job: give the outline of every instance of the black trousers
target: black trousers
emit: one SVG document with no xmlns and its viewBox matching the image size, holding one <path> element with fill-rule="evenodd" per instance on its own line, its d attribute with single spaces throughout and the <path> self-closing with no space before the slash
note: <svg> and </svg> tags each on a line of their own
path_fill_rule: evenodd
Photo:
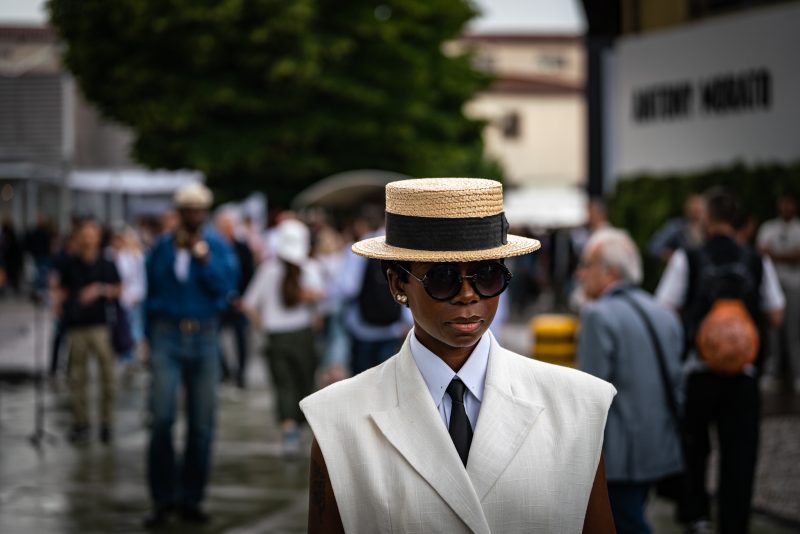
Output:
<svg viewBox="0 0 800 534">
<path fill-rule="evenodd" d="M 234 331 L 237 362 L 237 367 L 235 373 L 235 377 L 236 385 L 243 390 L 246 386 L 245 378 L 249 352 L 248 342 L 249 328 L 249 321 L 246 315 L 236 311 L 230 310 L 222 316 L 220 327 L 221 329 L 230 328 Z M 220 348 L 222 371 L 222 380 L 228 380 L 231 376 L 231 371 L 229 367 L 224 353 L 221 346 Z"/>
<path fill-rule="evenodd" d="M 305 418 L 299 407 L 299 401 L 314 391 L 317 362 L 316 348 L 314 334 L 311 328 L 306 328 L 298 331 L 279 333 L 272 333 L 267 335 L 266 357 L 277 396 L 277 408 L 279 421 L 292 420 L 299 422 L 304 422 Z"/>
<path fill-rule="evenodd" d="M 743 375 L 729 376 L 706 372 L 690 374 L 687 383 L 684 428 L 687 473 L 685 498 L 683 503 L 682 520 L 691 521 L 710 516 L 708 492 L 705 485 L 710 445 L 709 437 L 712 423 L 717 427 L 720 457 L 718 491 L 718 524 L 720 533 L 746 533 L 748 529 L 759 436 L 760 404 L 757 379 Z"/>
</svg>

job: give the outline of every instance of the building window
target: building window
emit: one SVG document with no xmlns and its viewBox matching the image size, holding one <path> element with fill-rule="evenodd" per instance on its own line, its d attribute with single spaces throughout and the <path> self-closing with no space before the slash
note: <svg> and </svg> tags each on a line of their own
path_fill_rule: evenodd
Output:
<svg viewBox="0 0 800 534">
<path fill-rule="evenodd" d="M 500 127 L 503 137 L 507 139 L 517 139 L 520 135 L 520 115 L 516 112 L 511 112 L 502 117 L 500 123 Z"/>
<path fill-rule="evenodd" d="M 559 71 L 565 68 L 567 61 L 561 54 L 549 53 L 537 55 L 537 64 L 540 69 L 544 71 L 551 72 Z"/>
<path fill-rule="evenodd" d="M 494 63 L 494 59 L 492 55 L 484 52 L 485 53 L 479 53 L 474 56 L 473 63 L 474 69 L 485 72 L 493 72 L 495 66 Z"/>
</svg>

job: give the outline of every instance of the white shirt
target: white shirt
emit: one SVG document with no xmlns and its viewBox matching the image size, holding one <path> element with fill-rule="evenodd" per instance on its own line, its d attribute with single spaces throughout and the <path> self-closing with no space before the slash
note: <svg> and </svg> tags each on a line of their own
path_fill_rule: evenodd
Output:
<svg viewBox="0 0 800 534">
<path fill-rule="evenodd" d="M 465 409 L 473 431 L 475 430 L 483 396 L 490 346 L 490 335 L 484 334 L 465 363 L 456 374 L 444 361 L 429 350 L 420 342 L 414 333 L 410 338 L 410 348 L 412 356 L 427 386 L 444 424 L 448 429 L 452 405 L 452 401 L 446 390 L 453 378 L 458 376 L 467 388 L 464 397 Z"/>
<path fill-rule="evenodd" d="M 683 249 L 678 249 L 672 256 L 662 276 L 655 294 L 656 300 L 660 303 L 676 310 L 682 308 L 686 302 L 689 280 L 689 268 L 687 255 Z M 785 308 L 785 297 L 778 281 L 774 265 L 768 257 L 762 257 L 763 274 L 759 291 L 761 310 L 765 312 L 779 310 Z"/>
<path fill-rule="evenodd" d="M 765 222 L 758 231 L 757 244 L 759 248 L 769 248 L 772 252 L 780 254 L 787 254 L 800 251 L 800 219 L 794 218 L 787 222 L 781 219 L 775 219 Z M 800 287 L 800 263 L 778 262 L 775 266 L 779 279 L 782 284 L 794 287 Z"/>
<path fill-rule="evenodd" d="M 114 254 L 114 261 L 120 277 L 122 285 L 120 300 L 126 307 L 130 308 L 143 301 L 146 296 L 147 289 L 145 260 L 144 256 L 141 252 L 130 250 L 120 250 Z"/>
<path fill-rule="evenodd" d="M 175 275 L 178 281 L 182 283 L 188 281 L 191 260 L 191 256 L 188 250 L 182 248 L 177 250 L 176 249 L 174 268 Z"/>
<path fill-rule="evenodd" d="M 285 269 L 282 261 L 273 258 L 266 261 L 260 266 L 248 287 L 243 299 L 245 306 L 255 310 L 259 313 L 262 329 L 268 333 L 282 333 L 300 330 L 311 326 L 314 316 L 314 306 L 307 304 L 303 304 L 290 308 L 284 307 L 281 288 Z M 324 282 L 317 263 L 313 260 L 309 259 L 302 267 L 301 286 L 306 289 L 322 292 L 324 288 Z"/>
</svg>

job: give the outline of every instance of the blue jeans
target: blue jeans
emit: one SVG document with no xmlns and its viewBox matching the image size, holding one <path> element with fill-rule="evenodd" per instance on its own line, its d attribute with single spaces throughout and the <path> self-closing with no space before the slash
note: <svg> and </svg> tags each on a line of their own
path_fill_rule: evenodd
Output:
<svg viewBox="0 0 800 534">
<path fill-rule="evenodd" d="M 374 341 L 365 341 L 354 338 L 352 345 L 352 352 L 351 371 L 354 376 L 366 370 L 379 365 L 398 352 L 403 342 L 402 338 Z"/>
<path fill-rule="evenodd" d="M 35 275 L 33 283 L 34 290 L 37 294 L 42 295 L 46 294 L 48 287 L 48 278 L 50 270 L 51 270 L 52 262 L 50 258 L 44 258 L 35 260 Z"/>
<path fill-rule="evenodd" d="M 211 453 L 214 433 L 220 365 L 218 355 L 218 327 L 215 321 L 201 321 L 198 328 L 180 328 L 178 323 L 156 321 L 151 332 L 151 368 L 152 374 L 150 406 L 151 414 L 151 433 L 148 451 L 148 478 L 151 497 L 157 507 L 163 508 L 175 505 L 196 506 L 203 500 L 211 466 Z M 172 431 L 176 416 L 176 400 L 182 382 L 186 393 L 187 428 L 185 449 L 182 462 L 176 461 Z"/>
<path fill-rule="evenodd" d="M 144 337 L 144 312 L 142 303 L 138 303 L 126 309 L 131 331 L 132 338 L 134 342 L 133 348 L 122 354 L 118 354 L 118 360 L 125 365 L 133 363 L 136 359 L 137 349 L 139 344 Z"/>
<path fill-rule="evenodd" d="M 608 489 L 609 497 L 617 534 L 650 534 L 651 530 L 645 516 L 645 507 L 651 483 L 634 483 L 608 482 Z"/>
</svg>

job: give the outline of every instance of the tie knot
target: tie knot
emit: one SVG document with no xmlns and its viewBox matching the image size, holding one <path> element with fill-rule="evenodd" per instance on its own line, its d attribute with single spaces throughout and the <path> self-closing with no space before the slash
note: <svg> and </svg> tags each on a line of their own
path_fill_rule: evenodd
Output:
<svg viewBox="0 0 800 534">
<path fill-rule="evenodd" d="M 446 390 L 447 394 L 451 397 L 452 401 L 455 402 L 463 403 L 463 400 L 466 389 L 466 385 L 457 377 L 451 381 Z"/>
</svg>

